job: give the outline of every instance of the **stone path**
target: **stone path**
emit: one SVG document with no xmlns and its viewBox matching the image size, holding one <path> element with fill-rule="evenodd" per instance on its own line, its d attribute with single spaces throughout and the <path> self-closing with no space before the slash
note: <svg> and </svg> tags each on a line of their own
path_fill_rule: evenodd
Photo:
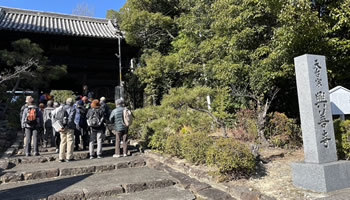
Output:
<svg viewBox="0 0 350 200">
<path fill-rule="evenodd" d="M 130 147 L 132 156 L 117 158 L 112 157 L 114 150 L 114 146 L 107 146 L 103 148 L 104 159 L 87 159 L 89 156 L 87 151 L 74 152 L 74 157 L 77 161 L 67 162 L 58 162 L 57 155 L 52 147 L 38 156 L 25 157 L 20 155 L 14 155 L 8 158 L 0 160 L 0 173 L 0 200 L 13 199 L 109 199 L 144 200 L 193 200 L 197 199 L 228 200 L 234 199 L 225 192 L 212 188 L 210 185 L 202 183 L 181 173 L 174 170 L 151 166 L 147 165 L 148 158 Z"/>
</svg>

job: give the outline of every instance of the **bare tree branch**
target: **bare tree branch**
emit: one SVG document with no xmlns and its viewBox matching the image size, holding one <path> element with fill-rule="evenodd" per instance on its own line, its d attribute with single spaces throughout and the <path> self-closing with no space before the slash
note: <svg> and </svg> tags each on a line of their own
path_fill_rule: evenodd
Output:
<svg viewBox="0 0 350 200">
<path fill-rule="evenodd" d="M 21 73 L 28 72 L 32 66 L 36 66 L 38 65 L 38 61 L 31 59 L 29 59 L 25 64 L 20 66 L 16 66 L 14 67 L 14 71 L 8 70 L 6 70 L 0 73 L 0 84 L 4 82 L 15 78 L 20 76 Z"/>
<path fill-rule="evenodd" d="M 93 17 L 94 15 L 94 7 L 89 5 L 88 3 L 82 2 L 83 3 L 78 3 L 74 9 L 73 9 L 72 13 L 75 15 L 86 16 Z"/>
</svg>

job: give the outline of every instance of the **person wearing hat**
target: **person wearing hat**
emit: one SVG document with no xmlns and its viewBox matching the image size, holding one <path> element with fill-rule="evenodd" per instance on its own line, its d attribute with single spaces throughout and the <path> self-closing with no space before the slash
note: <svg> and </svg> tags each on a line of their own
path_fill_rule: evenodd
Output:
<svg viewBox="0 0 350 200">
<path fill-rule="evenodd" d="M 30 96 L 27 96 L 25 102 L 25 104 L 21 107 L 20 112 L 19 118 L 20 120 L 20 124 L 24 123 L 22 121 L 22 120 L 24 109 L 26 109 L 28 106 L 28 101 L 30 98 Z M 25 130 L 26 129 L 22 128 L 23 138 L 23 147 L 25 150 L 26 143 L 25 134 Z"/>
<path fill-rule="evenodd" d="M 97 158 L 102 158 L 102 142 L 104 126 L 104 113 L 102 109 L 100 107 L 99 100 L 96 99 L 92 101 L 91 106 L 87 114 L 87 121 L 90 131 L 89 147 L 90 159 L 94 159 L 94 143 L 97 137 Z"/>
<path fill-rule="evenodd" d="M 74 131 L 75 125 L 74 123 L 75 111 L 72 107 L 72 100 L 73 99 L 69 98 L 66 101 L 66 105 L 61 105 L 53 111 L 52 115 L 52 123 L 59 121 L 62 127 L 61 129 L 57 130 L 55 130 L 59 132 L 61 140 L 60 142 L 59 153 L 59 160 L 60 162 L 64 162 L 66 157 L 67 162 L 74 160 L 73 158 L 74 140 Z"/>
<path fill-rule="evenodd" d="M 25 149 L 25 155 L 30 157 L 31 153 L 31 146 L 32 136 L 33 138 L 33 147 L 34 147 L 33 151 L 35 156 L 41 155 L 39 154 L 38 143 L 38 129 L 40 126 L 41 121 L 42 123 L 42 115 L 41 115 L 38 107 L 34 105 L 34 99 L 30 96 L 26 96 L 26 101 L 28 106 L 23 110 L 21 123 L 21 127 L 25 129 L 25 138 L 26 142 Z"/>
<path fill-rule="evenodd" d="M 75 117 L 74 122 L 76 126 L 75 129 L 74 133 L 75 137 L 75 149 L 76 151 L 79 150 L 79 144 L 81 144 L 84 150 L 86 145 L 88 145 L 87 138 L 88 137 L 87 132 L 87 123 L 86 118 L 87 110 L 85 109 L 83 100 L 79 100 L 75 105 L 76 114 Z"/>
<path fill-rule="evenodd" d="M 112 111 L 110 115 L 109 120 L 114 123 L 113 129 L 112 132 L 116 135 L 115 148 L 115 155 L 114 153 L 113 157 L 121 157 L 120 150 L 120 140 L 122 137 L 123 143 L 123 156 L 126 157 L 127 155 L 127 139 L 128 127 L 125 126 L 123 122 L 123 112 L 125 108 L 124 106 L 124 102 L 122 99 L 118 99 L 116 102 L 116 108 Z"/>
</svg>

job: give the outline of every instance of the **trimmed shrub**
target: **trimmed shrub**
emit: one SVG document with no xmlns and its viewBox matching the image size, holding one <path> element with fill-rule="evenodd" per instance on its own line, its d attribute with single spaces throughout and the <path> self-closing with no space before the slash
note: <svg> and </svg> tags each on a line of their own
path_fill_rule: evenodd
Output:
<svg viewBox="0 0 350 200">
<path fill-rule="evenodd" d="M 338 157 L 340 159 L 344 159 L 349 160 L 350 158 L 350 120 L 344 120 L 338 119 L 334 121 L 334 128 L 335 132 L 336 142 Z"/>
<path fill-rule="evenodd" d="M 75 96 L 76 96 L 73 91 L 69 90 L 52 90 L 50 94 L 50 95 L 54 97 L 54 101 L 57 102 L 61 103 L 61 104 L 66 102 L 66 99 L 71 98 L 74 100 Z"/>
<path fill-rule="evenodd" d="M 193 163 L 197 164 L 201 164 L 205 163 L 206 159 L 206 154 L 209 147 L 212 143 L 212 139 L 205 133 L 199 132 L 195 132 L 193 133 L 189 133 L 184 136 L 183 140 L 181 140 L 180 144 L 183 157 L 187 160 Z"/>
<path fill-rule="evenodd" d="M 167 137 L 165 148 L 165 152 L 173 156 L 180 157 L 178 158 L 183 158 L 181 148 L 181 142 L 183 139 L 183 138 L 182 134 L 174 134 Z"/>
<path fill-rule="evenodd" d="M 267 137 L 270 143 L 271 144 L 276 147 L 285 148 L 296 148 L 301 146 L 302 144 L 301 130 L 299 126 L 297 124 L 295 119 L 290 119 L 283 113 L 276 112 L 268 114 L 268 122 L 265 130 L 265 134 Z"/>
<path fill-rule="evenodd" d="M 160 151 L 165 151 L 165 147 L 168 136 L 169 133 L 170 135 L 170 130 L 166 128 L 168 123 L 168 121 L 163 119 L 159 119 L 151 122 L 149 125 L 150 130 L 147 132 L 152 134 L 148 135 L 149 139 L 150 138 L 148 146 L 154 149 L 156 149 Z"/>
<path fill-rule="evenodd" d="M 248 147 L 239 141 L 233 138 L 218 138 L 209 148 L 207 152 L 206 162 L 210 165 L 218 168 L 220 174 L 224 176 L 229 179 L 236 179 L 244 177 L 249 177 L 254 173 L 256 164 L 254 155 L 250 151 Z"/>
</svg>

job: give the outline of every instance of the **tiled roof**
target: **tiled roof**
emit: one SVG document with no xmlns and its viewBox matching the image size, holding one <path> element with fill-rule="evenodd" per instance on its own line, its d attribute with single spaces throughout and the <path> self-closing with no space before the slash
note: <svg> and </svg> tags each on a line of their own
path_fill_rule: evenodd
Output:
<svg viewBox="0 0 350 200">
<path fill-rule="evenodd" d="M 114 27 L 110 20 L 99 18 L 88 17 L 73 15 L 55 13 L 29 10 L 19 9 L 4 7 L 0 7 L 0 30 L 7 30 L 16 31 L 31 32 L 52 34 L 63 35 L 68 35 L 84 37 L 106 38 L 115 39 L 122 35 L 118 29 Z"/>
</svg>

